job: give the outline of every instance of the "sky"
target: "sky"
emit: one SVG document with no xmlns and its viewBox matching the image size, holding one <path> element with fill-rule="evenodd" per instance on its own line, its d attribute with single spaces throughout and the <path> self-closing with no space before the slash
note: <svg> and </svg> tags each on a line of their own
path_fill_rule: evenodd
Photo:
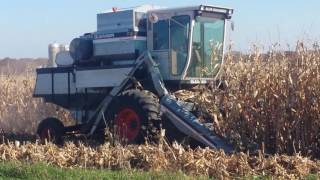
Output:
<svg viewBox="0 0 320 180">
<path fill-rule="evenodd" d="M 47 48 L 49 43 L 55 42 L 68 44 L 75 37 L 77 37 L 87 32 L 94 32 L 96 29 L 96 14 L 107 11 L 114 7 L 122 8 L 133 7 L 145 4 L 150 4 L 167 7 L 187 6 L 203 4 L 218 5 L 234 8 L 235 12 L 233 19 L 235 26 L 235 30 L 229 33 L 231 41 L 233 42 L 235 50 L 248 51 L 252 44 L 257 44 L 266 50 L 273 44 L 277 42 L 283 47 L 293 49 L 297 40 L 303 40 L 308 43 L 312 43 L 320 40 L 320 1 L 318 0 L 255 0 L 154 0 L 150 1 L 144 0 L 44 0 L 13 0 L 7 1 L 3 0 L 0 3 L 0 58 L 8 57 L 17 58 L 28 58 L 47 57 Z"/>
</svg>

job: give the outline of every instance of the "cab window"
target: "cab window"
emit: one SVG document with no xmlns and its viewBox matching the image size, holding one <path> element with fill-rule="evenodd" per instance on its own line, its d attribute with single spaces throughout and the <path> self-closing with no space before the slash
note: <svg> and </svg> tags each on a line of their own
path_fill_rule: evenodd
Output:
<svg viewBox="0 0 320 180">
<path fill-rule="evenodd" d="M 188 57 L 188 51 L 190 23 L 190 17 L 186 15 L 181 15 L 183 16 L 175 16 L 170 19 L 170 37 L 171 43 L 170 41 L 171 46 L 170 51 L 171 49 L 171 73 L 174 75 L 181 75 L 186 65 Z"/>
<path fill-rule="evenodd" d="M 169 24 L 168 20 L 159 20 L 158 22 L 153 25 L 153 49 L 156 50 L 165 50 L 169 49 Z"/>
</svg>

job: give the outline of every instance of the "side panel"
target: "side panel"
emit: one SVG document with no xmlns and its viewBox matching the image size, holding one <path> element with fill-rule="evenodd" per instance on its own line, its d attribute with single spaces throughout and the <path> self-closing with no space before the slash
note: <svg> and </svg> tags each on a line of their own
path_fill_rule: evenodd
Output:
<svg viewBox="0 0 320 180">
<path fill-rule="evenodd" d="M 139 52 L 140 54 L 146 50 L 146 37 L 137 37 L 132 37 L 113 38 L 105 39 L 100 39 L 94 40 L 94 56 L 106 56 L 109 60 L 112 59 L 116 60 L 123 59 L 127 60 L 132 59 L 136 59 L 137 54 L 135 53 Z"/>
<path fill-rule="evenodd" d="M 54 93 L 57 94 L 68 94 L 69 91 L 67 90 L 69 89 L 68 84 L 69 83 L 68 80 L 69 80 L 68 77 L 68 73 L 55 73 L 57 74 L 53 74 L 54 78 L 53 85 L 54 83 Z M 69 93 L 73 93 L 75 92 L 71 92 Z"/>
<path fill-rule="evenodd" d="M 34 91 L 34 95 L 39 97 L 47 95 L 68 95 L 85 93 L 83 89 L 98 88 L 105 88 L 118 86 L 127 76 L 133 67 L 134 66 L 126 66 L 124 67 L 115 66 L 102 68 L 97 68 L 75 69 L 77 70 L 71 69 L 67 70 L 63 68 L 45 68 L 37 70 L 37 78 L 35 87 Z"/>
<path fill-rule="evenodd" d="M 123 80 L 127 77 L 132 68 L 117 68 L 113 69 L 104 69 L 84 70 L 76 71 L 76 88 L 91 88 L 106 87 L 110 87 L 119 86 Z"/>
<path fill-rule="evenodd" d="M 81 79 L 79 83 L 90 85 L 91 82 L 91 87 L 101 86 L 103 88 L 92 88 L 88 87 L 78 88 L 76 86 L 76 75 L 73 68 L 43 68 L 37 70 L 37 79 L 34 91 L 34 97 L 41 97 L 46 101 L 68 109 L 83 109 L 87 110 L 94 109 L 97 104 L 102 100 L 112 87 L 108 88 L 108 83 L 110 86 L 110 82 L 105 83 L 100 79 L 114 78 L 112 74 L 115 74 L 115 77 L 119 76 L 119 73 L 115 73 L 108 71 L 110 73 L 91 73 L 94 72 L 102 72 L 107 69 L 99 69 L 101 70 L 93 69 L 86 69 L 80 70 L 80 74 L 85 76 L 85 78 Z M 94 81 L 87 83 L 88 78 Z"/>
<path fill-rule="evenodd" d="M 39 74 L 38 72 L 37 77 L 34 93 L 36 95 L 41 95 L 52 94 L 52 75 L 51 73 L 45 74 Z"/>
<path fill-rule="evenodd" d="M 49 72 L 45 73 L 38 73 L 35 87 L 34 94 L 35 96 L 52 95 L 74 94 L 76 93 L 76 89 L 75 84 L 72 80 L 73 76 L 71 72 L 65 72 L 61 73 L 57 72 Z"/>
</svg>

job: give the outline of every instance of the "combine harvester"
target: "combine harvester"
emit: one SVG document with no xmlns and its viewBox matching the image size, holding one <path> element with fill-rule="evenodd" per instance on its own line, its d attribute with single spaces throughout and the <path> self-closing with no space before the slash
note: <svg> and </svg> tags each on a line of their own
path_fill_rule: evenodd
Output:
<svg viewBox="0 0 320 180">
<path fill-rule="evenodd" d="M 142 143 L 147 139 L 154 142 L 159 136 L 160 129 L 164 128 L 169 139 L 190 138 L 199 145 L 230 152 L 234 149 L 212 131 L 213 122 L 210 118 L 204 122 L 199 120 L 197 116 L 198 107 L 196 103 L 180 101 L 172 94 L 178 90 L 190 89 L 196 86 L 209 84 L 214 82 L 223 61 L 225 35 L 227 25 L 233 13 L 233 9 L 204 5 L 167 9 L 158 9 L 151 6 L 143 6 L 128 10 L 118 10 L 114 8 L 112 12 L 97 14 L 97 31 L 93 33 L 87 33 L 71 41 L 69 53 L 63 52 L 57 54 L 56 59 L 57 66 L 37 69 L 37 78 L 34 95 L 71 111 L 78 123 L 74 126 L 66 127 L 56 118 L 47 118 L 40 123 L 37 132 L 41 139 L 51 138 L 55 143 L 60 143 L 65 135 L 74 133 L 83 134 L 89 137 L 102 131 L 107 127 L 112 130 L 128 143 Z M 203 68 L 207 70 L 204 74 Z"/>
</svg>

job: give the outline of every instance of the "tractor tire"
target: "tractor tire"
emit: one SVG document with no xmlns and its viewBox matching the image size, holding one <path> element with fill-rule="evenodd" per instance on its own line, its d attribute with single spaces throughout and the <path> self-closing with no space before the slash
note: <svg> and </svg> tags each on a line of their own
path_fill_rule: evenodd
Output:
<svg viewBox="0 0 320 180">
<path fill-rule="evenodd" d="M 161 130 L 161 121 L 160 114 L 159 101 L 157 97 L 152 93 L 148 91 L 136 90 L 127 90 L 119 95 L 113 102 L 112 107 L 113 105 L 110 115 L 111 120 L 113 120 L 111 124 L 111 131 L 113 131 L 114 137 L 122 143 L 129 144 L 141 144 L 147 141 L 153 143 L 157 143 L 159 139 Z"/>
<path fill-rule="evenodd" d="M 38 136 L 40 137 L 41 143 L 43 143 L 47 140 L 49 142 L 51 142 L 58 145 L 62 145 L 63 143 L 63 138 L 62 138 L 64 135 L 65 134 L 64 127 L 63 123 L 59 120 L 55 118 L 47 118 L 43 120 L 42 120 L 39 125 L 37 131 Z"/>
</svg>

